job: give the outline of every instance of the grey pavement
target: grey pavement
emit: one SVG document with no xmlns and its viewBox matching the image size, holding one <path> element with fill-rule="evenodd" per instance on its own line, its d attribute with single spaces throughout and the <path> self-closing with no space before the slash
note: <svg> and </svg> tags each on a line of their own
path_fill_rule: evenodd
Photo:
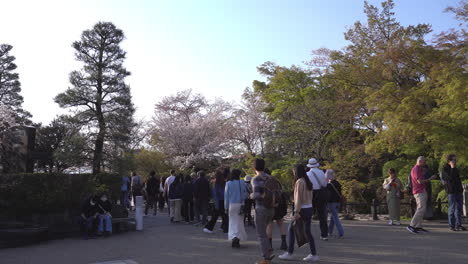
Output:
<svg viewBox="0 0 468 264">
<path fill-rule="evenodd" d="M 216 225 L 214 234 L 202 233 L 202 227 L 182 224 L 170 224 L 166 213 L 162 213 L 155 217 L 145 217 L 145 230 L 116 234 L 109 237 L 90 240 L 84 240 L 77 238 L 50 241 L 25 247 L 0 250 L 0 264 L 63 264 L 140 264 L 163 263 L 180 264 L 229 263 L 254 263 L 260 256 L 254 228 L 248 227 L 249 240 L 241 242 L 241 249 L 232 249 L 226 235 L 219 230 L 220 223 Z M 438 221 L 426 222 L 425 227 L 432 232 L 425 234 L 413 234 L 406 231 L 405 226 L 388 226 L 386 221 L 343 221 L 346 236 L 341 239 L 332 238 L 328 241 L 318 240 L 319 233 L 318 222 L 314 221 L 312 229 L 321 263 L 354 263 L 358 264 L 375 263 L 389 264 L 418 263 L 452 263 L 457 264 L 468 263 L 468 232 L 449 232 L 446 223 Z M 298 261 L 281 261 L 276 258 L 272 263 L 302 263 L 301 259 L 308 254 L 308 247 L 304 246 L 295 252 Z M 275 233 L 274 248 L 278 249 L 280 242 L 279 235 Z M 282 254 L 281 250 L 275 250 L 276 255 Z"/>
</svg>

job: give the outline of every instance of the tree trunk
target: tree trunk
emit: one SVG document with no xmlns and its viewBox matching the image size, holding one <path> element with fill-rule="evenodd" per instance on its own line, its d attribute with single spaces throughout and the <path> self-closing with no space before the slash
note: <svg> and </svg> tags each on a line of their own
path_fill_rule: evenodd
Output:
<svg viewBox="0 0 468 264">
<path fill-rule="evenodd" d="M 105 133 L 105 128 L 104 121 L 99 121 L 99 131 L 97 137 L 95 141 L 95 146 L 93 160 L 93 174 L 97 174 L 101 172 L 101 166 L 103 150 Z"/>
<path fill-rule="evenodd" d="M 104 49 L 105 51 L 105 39 L 101 41 L 101 46 L 99 52 L 99 62 L 97 65 L 97 87 L 96 85 L 97 91 L 96 102 L 95 107 L 96 105 L 96 113 L 98 122 L 99 130 L 95 142 L 94 154 L 93 159 L 93 175 L 97 174 L 101 172 L 101 168 L 103 149 L 104 145 L 105 133 L 105 122 L 104 117 L 102 111 L 102 105 L 103 85 L 102 87 L 103 80 L 102 76 L 103 72 L 102 64 Z"/>
</svg>

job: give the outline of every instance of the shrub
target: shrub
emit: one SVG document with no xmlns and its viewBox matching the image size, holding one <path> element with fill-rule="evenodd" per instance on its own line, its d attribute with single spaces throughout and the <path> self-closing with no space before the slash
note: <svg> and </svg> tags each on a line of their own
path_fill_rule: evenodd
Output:
<svg viewBox="0 0 468 264">
<path fill-rule="evenodd" d="M 115 200 L 119 197 L 121 181 L 121 177 L 114 174 L 101 174 L 97 175 L 85 174 L 69 174 L 46 173 L 42 174 L 0 174 L 0 210 L 2 217 L 10 219 L 23 218 L 30 217 L 34 215 L 42 215 L 63 212 L 70 209 L 79 210 L 83 200 L 91 195 L 101 192 L 105 192 L 109 193 L 110 197 Z"/>
</svg>

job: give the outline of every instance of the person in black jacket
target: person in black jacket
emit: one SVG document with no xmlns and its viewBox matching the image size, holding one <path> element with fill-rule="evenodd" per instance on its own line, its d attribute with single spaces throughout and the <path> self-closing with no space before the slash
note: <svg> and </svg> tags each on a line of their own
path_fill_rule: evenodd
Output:
<svg viewBox="0 0 468 264">
<path fill-rule="evenodd" d="M 462 226 L 461 218 L 462 214 L 463 200 L 463 189 L 460 177 L 458 168 L 456 168 L 456 161 L 457 163 L 456 155 L 450 153 L 447 157 L 447 163 L 443 167 L 441 174 L 441 177 L 446 189 L 448 195 L 449 209 L 448 217 L 450 230 L 455 231 L 466 231 L 466 228 Z"/>
<path fill-rule="evenodd" d="M 145 211 L 145 215 L 148 215 L 148 212 L 150 207 L 154 208 L 154 212 L 153 215 L 157 215 L 157 202 L 159 193 L 160 183 L 158 179 L 157 180 L 155 171 L 150 171 L 150 176 L 146 182 L 145 185 L 147 196 Z"/>
<path fill-rule="evenodd" d="M 97 198 L 92 196 L 85 200 L 85 201 L 82 206 L 81 211 L 81 221 L 84 239 L 88 239 L 88 238 L 93 236 L 94 230 L 94 225 L 98 215 Z"/>
<path fill-rule="evenodd" d="M 338 231 L 338 238 L 343 237 L 344 231 L 338 215 L 340 209 L 342 192 L 341 194 L 341 184 L 336 180 L 335 175 L 333 170 L 327 168 L 325 175 L 328 181 L 327 187 L 329 195 L 328 198 L 327 205 L 330 215 L 331 213 L 330 222 L 328 228 L 329 236 L 331 236 L 333 232 L 334 226 L 336 226 Z"/>
<path fill-rule="evenodd" d="M 184 182 L 183 187 L 182 208 L 182 215 L 184 218 L 186 223 L 190 223 L 189 222 L 194 220 L 193 201 L 193 190 L 192 177 L 189 175 L 187 175 Z"/>
<path fill-rule="evenodd" d="M 206 175 L 204 171 L 200 171 L 196 174 L 198 174 L 198 178 L 193 182 L 193 188 L 194 206 L 198 209 L 194 210 L 198 213 L 195 216 L 198 223 L 196 224 L 206 225 L 207 221 L 208 210 L 208 206 L 210 197 L 210 186 L 209 182 L 206 178 Z M 200 213 L 203 216 L 200 223 Z"/>
<path fill-rule="evenodd" d="M 99 235 L 103 234 L 104 231 L 106 235 L 113 233 L 112 232 L 112 217 L 111 213 L 112 209 L 112 205 L 108 198 L 109 197 L 105 194 L 101 194 L 97 205 L 99 224 L 98 229 L 98 233 Z"/>
<path fill-rule="evenodd" d="M 183 175 L 179 175 L 175 177 L 175 178 L 169 189 L 169 192 L 168 196 L 170 203 L 170 218 L 171 222 L 175 222 L 177 223 L 181 221 L 182 220 L 181 213 L 181 209 L 183 194 L 183 186 L 182 181 Z"/>
</svg>

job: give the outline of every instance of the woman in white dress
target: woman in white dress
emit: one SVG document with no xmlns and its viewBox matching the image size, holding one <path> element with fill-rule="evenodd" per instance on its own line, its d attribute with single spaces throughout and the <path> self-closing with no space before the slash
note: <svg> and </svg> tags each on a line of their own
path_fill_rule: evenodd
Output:
<svg viewBox="0 0 468 264">
<path fill-rule="evenodd" d="M 225 208 L 229 216 L 228 240 L 232 240 L 232 247 L 236 248 L 240 248 L 240 240 L 244 241 L 247 240 L 247 235 L 245 231 L 244 222 L 243 209 L 244 201 L 246 198 L 246 192 L 245 183 L 240 179 L 241 171 L 237 169 L 231 171 L 230 179 L 227 183 L 225 189 L 224 198 Z"/>
</svg>

